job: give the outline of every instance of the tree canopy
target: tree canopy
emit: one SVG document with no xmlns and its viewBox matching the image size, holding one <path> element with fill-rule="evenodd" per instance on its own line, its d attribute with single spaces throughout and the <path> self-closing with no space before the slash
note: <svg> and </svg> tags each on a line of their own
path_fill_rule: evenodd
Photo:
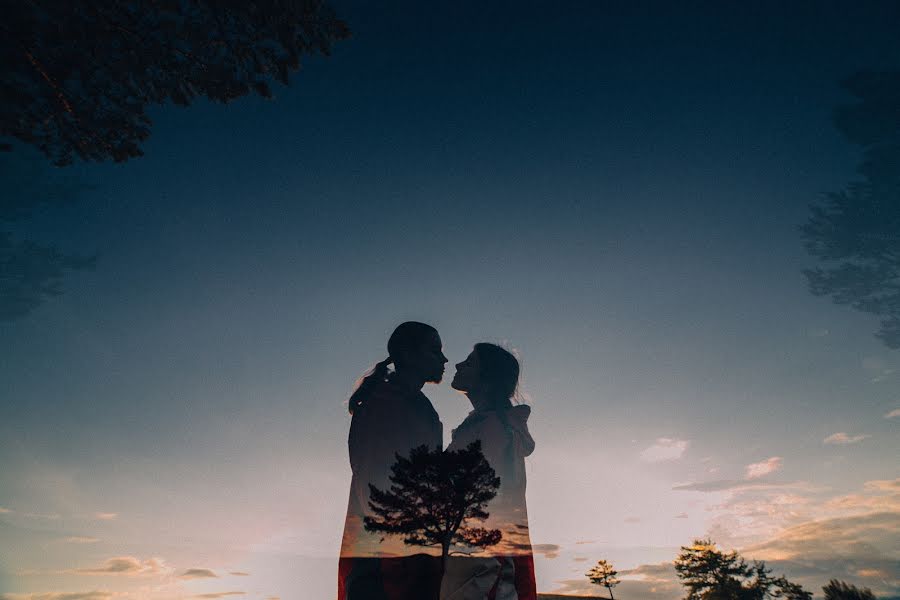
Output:
<svg viewBox="0 0 900 600">
<path fill-rule="evenodd" d="M 863 148 L 863 159 L 858 169 L 862 179 L 848 184 L 844 189 L 827 194 L 823 202 L 812 206 L 809 219 L 800 229 L 807 251 L 826 265 L 805 271 L 811 293 L 831 297 L 833 301 L 881 317 L 881 325 L 877 335 L 889 348 L 900 349 L 900 72 L 861 72 L 845 81 L 844 86 L 856 99 L 855 103 L 842 106 L 835 112 L 835 124 L 848 141 Z"/>
<path fill-rule="evenodd" d="M 875 596 L 869 588 L 858 588 L 855 586 L 839 580 L 831 579 L 827 585 L 823 586 L 823 591 L 825 600 L 875 600 Z"/>
<path fill-rule="evenodd" d="M 198 95 L 223 103 L 253 92 L 269 98 L 273 81 L 287 84 L 292 71 L 298 70 L 302 54 L 329 54 L 334 42 L 349 36 L 347 25 L 321 0 L 74 0 L 64 1 L 31 0 L 5 3 L 0 29 L 0 69 L 5 74 L 0 83 L 0 138 L 13 138 L 37 148 L 58 165 L 69 164 L 75 156 L 88 161 L 124 161 L 142 154 L 141 144 L 150 135 L 151 121 L 145 112 L 149 105 L 171 102 L 188 106 Z"/>
<path fill-rule="evenodd" d="M 787 580 L 784 576 L 771 578 L 771 570 L 761 561 L 754 561 L 750 565 L 735 551 L 727 553 L 722 551 L 710 539 L 694 540 L 691 546 L 683 547 L 674 564 L 678 576 L 687 590 L 686 600 L 765 600 L 769 598 L 782 598 L 786 600 L 811 600 L 812 594 L 806 591 L 800 586 Z"/>
<path fill-rule="evenodd" d="M 586 575 L 592 583 L 607 588 L 610 594 L 610 599 L 614 600 L 612 589 L 621 582 L 617 577 L 618 573 L 608 561 L 601 559 Z"/>
<path fill-rule="evenodd" d="M 370 484 L 370 508 L 373 514 L 364 518 L 364 528 L 369 531 L 401 536 L 405 544 L 423 546 L 436 546 L 442 549 L 442 566 L 445 567 L 451 544 L 458 544 L 471 547 L 485 547 L 498 544 L 502 536 L 501 531 L 469 526 L 470 522 L 484 521 L 490 516 L 485 507 L 496 495 L 500 485 L 500 479 L 483 455 L 480 442 L 476 441 L 461 450 L 447 452 L 422 446 L 412 449 L 408 458 L 397 455 L 390 479 L 390 490 L 382 490 Z"/>
</svg>

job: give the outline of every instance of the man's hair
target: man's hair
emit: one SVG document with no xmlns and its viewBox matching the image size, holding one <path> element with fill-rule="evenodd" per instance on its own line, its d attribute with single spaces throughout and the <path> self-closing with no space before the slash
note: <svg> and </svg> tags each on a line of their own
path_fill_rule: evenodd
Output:
<svg viewBox="0 0 900 600">
<path fill-rule="evenodd" d="M 437 330 L 431 326 L 420 322 L 408 321 L 397 326 L 389 339 L 387 346 L 389 357 L 379 363 L 362 379 L 350 398 L 348 409 L 351 414 L 363 404 L 376 384 L 386 380 L 388 372 L 388 365 L 402 363 L 407 355 L 419 351 L 432 334 L 437 334 Z"/>
</svg>

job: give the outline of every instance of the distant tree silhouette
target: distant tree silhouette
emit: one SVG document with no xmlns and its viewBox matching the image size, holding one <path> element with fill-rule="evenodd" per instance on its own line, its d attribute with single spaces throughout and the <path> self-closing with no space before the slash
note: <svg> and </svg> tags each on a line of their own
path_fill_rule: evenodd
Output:
<svg viewBox="0 0 900 600">
<path fill-rule="evenodd" d="M 439 546 L 442 552 L 442 574 L 445 570 L 450 547 L 455 543 L 473 547 L 486 547 L 498 544 L 502 536 L 500 531 L 468 526 L 468 521 L 483 521 L 490 516 L 485 507 L 496 495 L 500 485 L 500 479 L 483 455 L 480 442 L 475 441 L 462 450 L 446 452 L 422 446 L 412 449 L 408 459 L 399 455 L 392 469 L 390 489 L 383 491 L 370 484 L 370 509 L 374 515 L 363 518 L 366 531 L 402 536 L 405 544 L 423 546 Z"/>
<path fill-rule="evenodd" d="M 812 206 L 809 220 L 800 227 L 806 250 L 829 266 L 805 270 L 810 290 L 815 295 L 831 296 L 833 301 L 881 317 L 881 327 L 877 335 L 889 348 L 900 349 L 900 72 L 860 72 L 843 82 L 843 87 L 857 99 L 856 103 L 839 107 L 835 114 L 835 124 L 848 141 L 863 148 L 863 160 L 858 169 L 863 179 L 848 184 L 843 190 L 827 194 L 823 203 Z"/>
<path fill-rule="evenodd" d="M 69 164 L 75 155 L 84 160 L 120 162 L 143 154 L 140 145 L 149 136 L 151 122 L 145 111 L 148 106 L 170 102 L 188 106 L 198 95 L 224 103 L 252 92 L 269 98 L 273 80 L 287 85 L 290 73 L 300 67 L 300 55 L 315 53 L 328 54 L 334 42 L 349 36 L 347 27 L 322 0 L 184 0 L 69 0 L 4 2 L 0 31 L 0 138 L 11 137 L 36 147 L 58 165 Z"/>
<path fill-rule="evenodd" d="M 586 575 L 592 583 L 607 588 L 610 595 L 610 600 L 614 600 L 612 589 L 621 582 L 617 577 L 618 572 L 613 567 L 610 563 L 605 560 L 601 559 Z"/>
<path fill-rule="evenodd" d="M 812 595 L 797 584 L 790 582 L 784 576 L 771 578 L 771 570 L 761 561 L 754 561 L 749 565 L 735 550 L 729 553 L 721 552 L 710 539 L 694 540 L 691 546 L 683 547 L 674 564 L 678 576 L 687 590 L 686 600 L 764 600 L 768 598 L 782 598 L 786 600 L 810 600 Z"/>
<path fill-rule="evenodd" d="M 853 585 L 836 579 L 831 579 L 827 585 L 823 587 L 824 596 L 825 600 L 875 600 L 875 596 L 869 588 L 864 588 L 860 589 Z"/>
</svg>

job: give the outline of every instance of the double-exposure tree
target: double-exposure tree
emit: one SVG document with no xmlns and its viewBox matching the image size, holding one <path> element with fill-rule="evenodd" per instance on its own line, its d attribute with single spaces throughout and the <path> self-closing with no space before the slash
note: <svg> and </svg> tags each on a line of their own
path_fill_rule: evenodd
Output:
<svg viewBox="0 0 900 600">
<path fill-rule="evenodd" d="M 224 103 L 252 92 L 268 97 L 274 80 L 287 85 L 290 73 L 299 68 L 301 55 L 329 53 L 334 42 L 349 36 L 347 27 L 322 0 L 30 0 L 3 3 L 0 33 L 0 142 L 8 150 L 10 138 L 38 148 L 58 165 L 69 164 L 75 155 L 84 160 L 124 160 L 141 155 L 141 143 L 149 136 L 151 122 L 145 111 L 149 106 L 169 102 L 186 106 L 199 96 Z"/>
<path fill-rule="evenodd" d="M 586 575 L 592 583 L 607 588 L 610 595 L 610 600 L 614 600 L 612 589 L 621 581 L 616 577 L 618 573 L 608 561 L 601 559 Z"/>
<path fill-rule="evenodd" d="M 857 99 L 855 103 L 840 107 L 835 113 L 835 124 L 848 141 L 861 147 L 864 158 L 858 168 L 861 178 L 839 191 L 827 194 L 823 203 L 812 206 L 810 218 L 800 229 L 807 251 L 825 265 L 805 271 L 812 294 L 832 297 L 833 301 L 879 317 L 882 325 L 876 335 L 890 348 L 900 349 L 900 72 L 861 72 L 846 80 L 843 87 Z"/>
<path fill-rule="evenodd" d="M 410 545 L 441 547 L 441 573 L 446 569 L 450 547 L 455 544 L 479 548 L 496 545 L 503 537 L 499 530 L 472 526 L 473 522 L 484 521 L 490 516 L 485 507 L 496 496 L 501 481 L 482 453 L 480 442 L 476 441 L 461 450 L 447 452 L 422 446 L 412 449 L 408 458 L 398 455 L 390 477 L 391 485 L 389 490 L 382 490 L 371 484 L 369 507 L 373 515 L 364 517 L 364 526 L 367 531 L 402 536 L 404 543 Z"/>
</svg>

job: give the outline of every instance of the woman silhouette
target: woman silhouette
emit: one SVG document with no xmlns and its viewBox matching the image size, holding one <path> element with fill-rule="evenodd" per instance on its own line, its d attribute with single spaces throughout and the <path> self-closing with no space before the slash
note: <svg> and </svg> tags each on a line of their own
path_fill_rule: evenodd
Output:
<svg viewBox="0 0 900 600">
<path fill-rule="evenodd" d="M 532 453 L 535 445 L 526 425 L 531 409 L 526 405 L 513 405 L 511 400 L 517 389 L 519 374 L 519 362 L 511 353 L 494 344 L 478 343 L 466 360 L 456 365 L 456 373 L 450 386 L 466 395 L 474 408 L 454 432 L 448 450 L 462 449 L 475 440 L 480 440 L 484 455 L 501 480 L 498 495 L 486 506 L 490 516 L 481 527 L 500 530 L 503 536 L 497 545 L 475 552 L 465 548 L 457 548 L 457 556 L 451 556 L 441 586 L 441 600 L 536 600 L 537 596 L 525 498 L 526 478 L 524 458 Z"/>
</svg>

